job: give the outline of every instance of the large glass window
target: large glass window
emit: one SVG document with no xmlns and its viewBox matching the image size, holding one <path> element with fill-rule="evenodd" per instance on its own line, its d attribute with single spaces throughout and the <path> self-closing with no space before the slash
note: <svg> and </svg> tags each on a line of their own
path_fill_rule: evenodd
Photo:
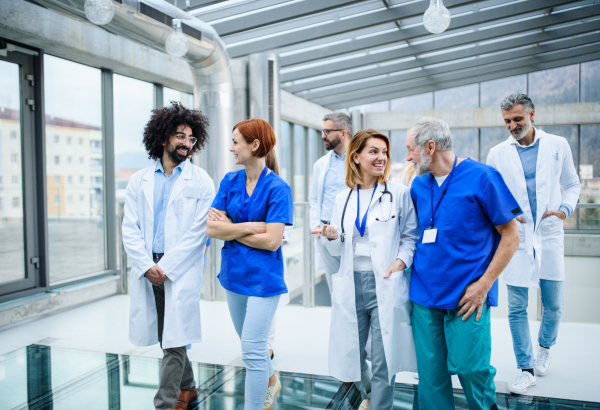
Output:
<svg viewBox="0 0 600 410">
<path fill-rule="evenodd" d="M 480 107 L 499 107 L 501 101 L 513 93 L 520 93 L 527 94 L 527 75 L 521 75 L 517 76 L 499 79 L 480 83 Z"/>
<path fill-rule="evenodd" d="M 117 202 L 124 202 L 126 188 L 130 177 L 139 170 L 148 166 L 154 162 L 148 158 L 147 152 L 143 144 L 143 132 L 146 124 L 150 118 L 153 107 L 153 84 L 120 75 L 113 75 L 114 102 L 115 140 L 115 174 L 116 196 Z"/>
<path fill-rule="evenodd" d="M 600 60 L 590 62 L 581 64 L 581 87 L 580 102 L 600 102 Z"/>
<path fill-rule="evenodd" d="M 471 108 L 475 108 L 479 107 L 479 85 L 477 84 L 470 85 L 437 91 L 434 94 L 434 109 L 448 109 Z"/>
<path fill-rule="evenodd" d="M 183 106 L 187 108 L 192 109 L 194 105 L 193 100 L 193 95 L 188 93 L 176 90 L 170 88 L 164 87 L 163 90 L 163 105 L 167 107 L 170 103 L 170 101 L 176 101 L 180 102 Z"/>
<path fill-rule="evenodd" d="M 306 174 L 305 169 L 305 127 L 300 125 L 294 124 L 293 129 L 293 172 L 293 197 L 294 201 L 307 201 L 308 197 L 308 193 L 305 190 L 305 178 Z"/>
<path fill-rule="evenodd" d="M 528 95 L 532 100 L 534 104 L 557 104 L 574 103 L 578 102 L 579 74 L 579 65 L 573 65 L 562 67 L 531 73 L 529 75 Z"/>
<path fill-rule="evenodd" d="M 47 55 L 44 57 L 45 79 L 46 136 L 54 136 L 55 143 L 46 143 L 47 198 L 49 263 L 51 284 L 92 273 L 105 270 L 105 252 L 102 131 L 101 126 L 101 70 Z M 83 177 L 84 184 L 68 185 L 68 176 Z M 83 141 L 82 145 L 68 144 L 68 138 Z M 83 157 L 83 161 L 72 162 L 73 157 Z M 84 199 L 74 202 L 75 197 Z"/>
<path fill-rule="evenodd" d="M 428 110 L 433 109 L 433 93 L 427 93 L 405 97 L 394 99 L 390 101 L 390 111 L 403 111 L 424 110 Z"/>
<path fill-rule="evenodd" d="M 280 176 L 291 186 L 291 159 L 290 161 L 291 150 L 290 123 L 286 121 L 281 121 L 281 134 L 278 141 L 281 145 L 281 158 L 278 158 L 279 162 L 278 164 L 280 172 Z"/>
<path fill-rule="evenodd" d="M 3 262 L 0 271 L 0 284 L 25 278 L 24 232 L 22 170 L 21 158 L 22 150 L 21 127 L 19 65 L 0 60 L 0 256 Z"/>
<path fill-rule="evenodd" d="M 497 128 L 484 128 L 480 129 L 480 141 L 479 158 L 481 162 L 486 163 L 489 152 L 492 148 L 507 139 L 510 135 L 505 127 L 499 127 Z"/>
<path fill-rule="evenodd" d="M 366 112 L 385 112 L 390 110 L 390 106 L 388 100 L 385 101 L 377 102 L 348 108 L 348 111 L 351 112 L 354 110 L 363 110 Z M 355 134 L 358 130 L 354 130 Z"/>
<path fill-rule="evenodd" d="M 452 129 L 451 131 L 453 138 L 453 152 L 458 156 L 464 158 L 471 158 L 475 160 L 479 160 L 479 130 L 475 128 L 471 128 L 467 129 Z"/>
<path fill-rule="evenodd" d="M 407 153 L 406 144 L 406 131 L 405 130 L 401 131 L 390 131 L 390 142 L 391 150 L 390 154 L 392 162 L 392 171 L 390 177 L 398 181 L 401 176 L 403 171 Z"/>
<path fill-rule="evenodd" d="M 580 157 L 579 174 L 582 187 L 579 202 L 583 204 L 600 204 L 600 125 L 581 125 L 580 152 Z M 580 229 L 600 229 L 600 208 L 581 208 L 579 214 L 579 225 Z"/>
</svg>

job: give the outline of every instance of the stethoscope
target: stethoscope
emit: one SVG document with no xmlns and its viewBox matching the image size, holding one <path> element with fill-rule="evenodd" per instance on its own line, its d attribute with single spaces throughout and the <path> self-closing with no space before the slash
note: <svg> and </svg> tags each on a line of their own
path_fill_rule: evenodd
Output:
<svg viewBox="0 0 600 410">
<path fill-rule="evenodd" d="M 396 217 L 392 213 L 393 194 L 387 189 L 387 183 L 386 181 L 382 194 L 379 198 L 379 202 L 381 205 L 382 200 L 385 195 L 389 195 L 390 207 L 390 211 L 387 218 L 383 220 L 383 214 L 381 219 L 375 218 L 376 221 L 381 222 L 386 222 Z M 344 242 L 345 238 L 344 221 L 347 205 L 353 190 L 350 190 L 349 194 L 346 200 L 343 210 L 341 221 L 341 227 L 342 231 L 340 236 L 341 242 Z M 380 206 L 380 212 L 383 213 L 382 206 Z M 357 195 L 359 195 L 358 188 L 357 186 Z"/>
</svg>

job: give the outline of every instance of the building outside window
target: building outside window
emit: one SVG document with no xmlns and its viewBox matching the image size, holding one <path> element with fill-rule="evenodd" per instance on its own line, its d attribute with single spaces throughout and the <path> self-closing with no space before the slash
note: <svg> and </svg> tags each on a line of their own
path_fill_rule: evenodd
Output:
<svg viewBox="0 0 600 410">
<path fill-rule="evenodd" d="M 54 144 L 45 146 L 47 158 L 55 160 L 46 161 L 46 174 L 66 178 L 67 186 L 60 186 L 60 178 L 54 186 L 47 185 L 47 198 L 54 198 L 47 205 L 50 283 L 53 284 L 80 276 L 105 271 L 105 248 L 102 149 L 102 126 L 101 70 L 54 57 L 46 54 L 44 58 L 45 79 L 46 135 L 54 135 Z M 84 158 L 82 166 L 77 169 L 81 182 L 99 179 L 101 183 L 73 185 L 73 175 L 67 176 L 67 167 L 73 164 L 73 157 Z M 88 194 L 92 195 L 89 201 L 80 202 L 73 199 Z M 67 158 L 64 162 L 60 161 L 61 154 Z M 78 145 L 73 144 L 74 138 L 78 141 Z M 87 145 L 91 149 L 81 149 Z"/>
</svg>

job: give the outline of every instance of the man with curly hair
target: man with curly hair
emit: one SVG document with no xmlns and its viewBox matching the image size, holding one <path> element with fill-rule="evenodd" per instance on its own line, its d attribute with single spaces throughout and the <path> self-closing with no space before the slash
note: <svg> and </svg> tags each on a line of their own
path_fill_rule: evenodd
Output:
<svg viewBox="0 0 600 410">
<path fill-rule="evenodd" d="M 198 396 L 191 366 L 186 351 L 186 345 L 201 341 L 201 333 L 199 303 L 203 271 L 207 216 L 215 193 L 214 183 L 204 170 L 191 164 L 189 157 L 204 146 L 208 138 L 208 120 L 198 111 L 188 109 L 176 102 L 171 102 L 171 106 L 155 110 L 145 128 L 143 142 L 150 158 L 156 160 L 155 164 L 139 171 L 132 176 L 127 187 L 123 228 L 123 242 L 132 266 L 130 278 L 130 320 L 129 339 L 136 346 L 147 346 L 160 343 L 164 356 L 161 367 L 159 389 L 154 398 L 156 410 L 185 410 Z"/>
</svg>

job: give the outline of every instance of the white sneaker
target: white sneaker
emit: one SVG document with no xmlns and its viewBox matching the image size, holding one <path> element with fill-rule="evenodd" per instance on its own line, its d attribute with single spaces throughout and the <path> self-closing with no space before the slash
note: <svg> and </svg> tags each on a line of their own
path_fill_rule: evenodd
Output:
<svg viewBox="0 0 600 410">
<path fill-rule="evenodd" d="M 525 394 L 528 388 L 535 385 L 536 381 L 535 376 L 530 373 L 526 371 L 521 371 L 521 373 L 515 380 L 508 388 L 509 392 L 516 394 Z"/>
<path fill-rule="evenodd" d="M 417 380 L 419 380 L 419 376 L 418 373 L 413 373 L 413 378 Z"/>
<path fill-rule="evenodd" d="M 273 407 L 275 398 L 280 391 L 281 389 L 281 384 L 279 379 L 277 378 L 276 384 L 274 386 L 270 386 L 268 387 L 265 401 L 263 408 L 263 410 L 269 410 Z"/>
<path fill-rule="evenodd" d="M 543 346 L 538 345 L 538 352 L 537 356 L 535 360 L 535 365 L 534 370 L 537 376 L 544 376 L 548 372 L 550 364 L 550 349 L 542 347 Z"/>
<path fill-rule="evenodd" d="M 359 408 L 359 410 L 370 410 L 371 406 L 371 400 L 369 399 L 365 399 L 367 400 L 363 400 Z"/>
</svg>

